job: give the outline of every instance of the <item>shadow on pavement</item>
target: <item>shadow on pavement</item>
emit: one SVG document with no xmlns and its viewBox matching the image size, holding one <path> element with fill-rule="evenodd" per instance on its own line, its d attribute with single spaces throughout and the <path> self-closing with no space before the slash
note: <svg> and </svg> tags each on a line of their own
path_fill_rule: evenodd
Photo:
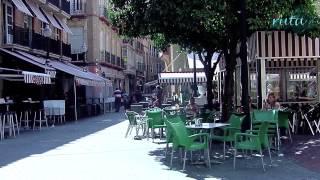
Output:
<svg viewBox="0 0 320 180">
<path fill-rule="evenodd" d="M 41 154 L 58 147 L 64 145 L 81 138 L 97 132 L 114 125 L 119 123 L 123 121 L 124 117 L 124 113 L 110 113 L 99 116 L 89 118 L 85 118 L 74 122 L 70 122 L 63 125 L 59 125 L 54 127 L 44 128 L 41 131 L 37 130 L 33 131 L 31 130 L 21 131 L 19 135 L 15 138 L 4 139 L 3 141 L 0 141 L 0 168 L 14 162 L 32 155 Z"/>
<path fill-rule="evenodd" d="M 219 144 L 214 147 L 213 153 L 211 153 L 211 161 L 214 160 L 222 163 L 211 163 L 211 169 L 204 165 L 196 165 L 190 164 L 190 160 L 186 162 L 186 170 L 182 173 L 185 173 L 187 177 L 199 180 L 210 178 L 215 179 L 221 179 L 225 180 L 230 179 L 245 179 L 243 180 L 252 179 L 297 179 L 318 179 L 319 174 L 313 173 L 293 163 L 289 160 L 284 157 L 278 157 L 276 153 L 272 154 L 273 163 L 272 166 L 266 152 L 264 152 L 265 157 L 264 160 L 266 166 L 266 172 L 263 172 L 260 157 L 252 157 L 254 156 L 238 158 L 237 157 L 236 170 L 233 169 L 233 157 L 232 152 L 227 153 L 227 156 L 225 160 L 223 160 L 222 155 L 222 146 Z M 149 155 L 155 158 L 156 161 L 158 161 L 167 167 L 168 170 L 170 170 L 170 162 L 171 150 L 170 148 L 166 159 L 165 156 L 165 148 L 160 148 L 149 152 Z M 180 158 L 179 151 L 175 151 L 173 162 L 172 171 L 178 171 L 182 172 L 182 162 Z M 197 154 L 193 152 L 193 160 L 197 160 Z M 188 153 L 186 158 L 190 157 Z"/>
</svg>

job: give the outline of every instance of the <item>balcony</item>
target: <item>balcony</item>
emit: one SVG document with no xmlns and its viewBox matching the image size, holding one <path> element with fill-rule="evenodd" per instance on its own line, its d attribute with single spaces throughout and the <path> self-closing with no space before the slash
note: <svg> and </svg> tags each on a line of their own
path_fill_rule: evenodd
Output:
<svg viewBox="0 0 320 180">
<path fill-rule="evenodd" d="M 16 44 L 23 45 L 21 46 L 31 47 L 32 43 L 32 33 L 29 32 L 29 29 L 27 29 L 17 26 L 15 26 L 13 30 L 13 43 Z"/>
<path fill-rule="evenodd" d="M 78 16 L 85 15 L 86 11 L 86 0 L 71 0 L 70 7 L 70 14 L 73 16 Z"/>
<path fill-rule="evenodd" d="M 110 53 L 107 51 L 105 51 L 105 61 L 108 63 L 112 62 L 111 61 Z"/>
<path fill-rule="evenodd" d="M 13 44 L 16 44 L 33 49 L 47 51 L 48 43 L 48 39 L 40 34 L 33 32 L 29 32 L 29 30 L 18 26 L 14 26 L 13 37 Z M 59 40 L 50 39 L 49 43 L 49 52 L 59 55 L 63 54 L 62 55 L 67 57 L 71 57 L 71 46 L 70 44 L 66 44 L 62 42 Z M 11 43 L 6 43 L 9 44 Z"/>
<path fill-rule="evenodd" d="M 115 55 L 111 54 L 111 64 L 115 65 L 116 57 Z"/>
<path fill-rule="evenodd" d="M 67 57 L 71 57 L 71 44 L 68 44 L 62 43 L 62 55 Z"/>
<path fill-rule="evenodd" d="M 116 65 L 120 67 L 121 67 L 121 58 L 120 57 L 116 57 Z"/>
</svg>

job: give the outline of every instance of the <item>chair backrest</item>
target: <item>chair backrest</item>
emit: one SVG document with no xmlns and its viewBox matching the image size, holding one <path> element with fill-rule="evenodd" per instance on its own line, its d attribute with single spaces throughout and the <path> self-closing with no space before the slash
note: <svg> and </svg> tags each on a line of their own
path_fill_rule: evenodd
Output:
<svg viewBox="0 0 320 180">
<path fill-rule="evenodd" d="M 276 110 L 264 111 L 258 110 L 254 110 L 253 112 L 252 121 L 260 121 L 275 122 L 277 121 L 278 111 Z"/>
<path fill-rule="evenodd" d="M 146 110 L 147 117 L 151 119 L 147 122 L 149 122 L 148 126 L 149 124 L 149 127 L 152 127 L 156 125 L 163 125 L 165 124 L 164 120 L 162 116 L 162 111 L 160 111 L 148 110 L 147 112 Z"/>
<path fill-rule="evenodd" d="M 279 111 L 278 114 L 278 125 L 279 127 L 288 129 L 289 127 L 289 116 L 290 112 Z"/>
<path fill-rule="evenodd" d="M 143 105 L 131 105 L 130 108 L 130 110 L 138 113 L 142 113 L 143 107 Z"/>
<path fill-rule="evenodd" d="M 136 125 L 137 124 L 136 117 L 138 115 L 140 115 L 133 111 L 126 111 L 125 116 L 126 114 L 126 116 L 129 121 L 130 125 Z"/>
<path fill-rule="evenodd" d="M 243 121 L 245 117 L 246 116 L 238 116 L 234 114 L 233 113 L 230 117 L 228 123 L 229 121 L 230 127 L 232 127 L 236 128 L 241 129 L 241 126 Z"/>
<path fill-rule="evenodd" d="M 166 121 L 167 128 L 169 128 L 169 132 L 172 131 L 172 136 L 173 146 L 176 147 L 181 146 L 186 147 L 190 146 L 191 142 L 190 138 L 188 137 L 188 133 L 187 128 L 186 128 L 184 123 L 180 121 L 181 122 L 174 122 Z"/>
</svg>

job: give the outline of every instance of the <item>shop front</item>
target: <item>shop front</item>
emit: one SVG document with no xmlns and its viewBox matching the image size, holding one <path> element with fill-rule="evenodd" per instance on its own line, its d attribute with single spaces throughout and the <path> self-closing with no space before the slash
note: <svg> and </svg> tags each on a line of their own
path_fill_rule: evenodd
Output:
<svg viewBox="0 0 320 180">
<path fill-rule="evenodd" d="M 319 101 L 319 84 L 317 74 L 318 76 L 318 62 L 320 58 L 320 53 L 319 38 L 312 39 L 307 37 L 282 31 L 263 32 L 257 32 L 253 35 L 256 40 L 255 59 L 251 59 L 249 65 L 250 74 L 249 75 L 251 83 L 250 84 L 250 94 L 254 103 L 256 103 L 262 108 L 263 103 L 269 93 L 274 93 L 278 101 L 282 104 L 289 104 L 298 103 L 307 104 Z"/>
</svg>

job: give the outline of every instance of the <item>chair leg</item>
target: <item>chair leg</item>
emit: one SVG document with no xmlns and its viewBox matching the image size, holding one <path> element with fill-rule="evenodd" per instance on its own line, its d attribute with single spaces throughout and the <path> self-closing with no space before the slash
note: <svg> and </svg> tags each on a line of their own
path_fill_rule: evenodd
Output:
<svg viewBox="0 0 320 180">
<path fill-rule="evenodd" d="M 207 155 L 208 167 L 211 168 L 211 164 L 210 155 L 210 149 L 208 147 L 207 151 Z"/>
<path fill-rule="evenodd" d="M 233 166 L 235 170 L 236 167 L 236 162 L 237 150 L 235 148 L 234 153 L 234 159 Z"/>
<path fill-rule="evenodd" d="M 173 156 L 174 152 L 174 148 L 172 148 L 171 154 L 170 165 L 170 169 L 172 169 Z"/>
<path fill-rule="evenodd" d="M 290 129 L 287 129 L 291 143 L 293 142 L 291 133 Z"/>
<path fill-rule="evenodd" d="M 265 167 L 263 157 L 262 150 L 260 149 L 261 160 L 263 169 L 263 171 L 265 171 Z"/>
<path fill-rule="evenodd" d="M 271 166 L 272 164 L 273 163 L 271 154 L 270 147 L 268 147 L 268 150 Z"/>
<path fill-rule="evenodd" d="M 125 137 L 126 138 L 129 132 L 131 125 L 129 124 L 126 132 Z"/>
<path fill-rule="evenodd" d="M 166 158 L 167 158 L 167 154 L 169 146 L 169 145 L 168 141 L 166 144 L 165 157 Z"/>
<path fill-rule="evenodd" d="M 183 164 L 183 172 L 185 169 L 186 157 L 187 151 L 185 150 Z"/>
<path fill-rule="evenodd" d="M 226 142 L 224 140 L 223 151 L 223 158 L 225 161 L 225 157 L 226 147 Z"/>
</svg>

